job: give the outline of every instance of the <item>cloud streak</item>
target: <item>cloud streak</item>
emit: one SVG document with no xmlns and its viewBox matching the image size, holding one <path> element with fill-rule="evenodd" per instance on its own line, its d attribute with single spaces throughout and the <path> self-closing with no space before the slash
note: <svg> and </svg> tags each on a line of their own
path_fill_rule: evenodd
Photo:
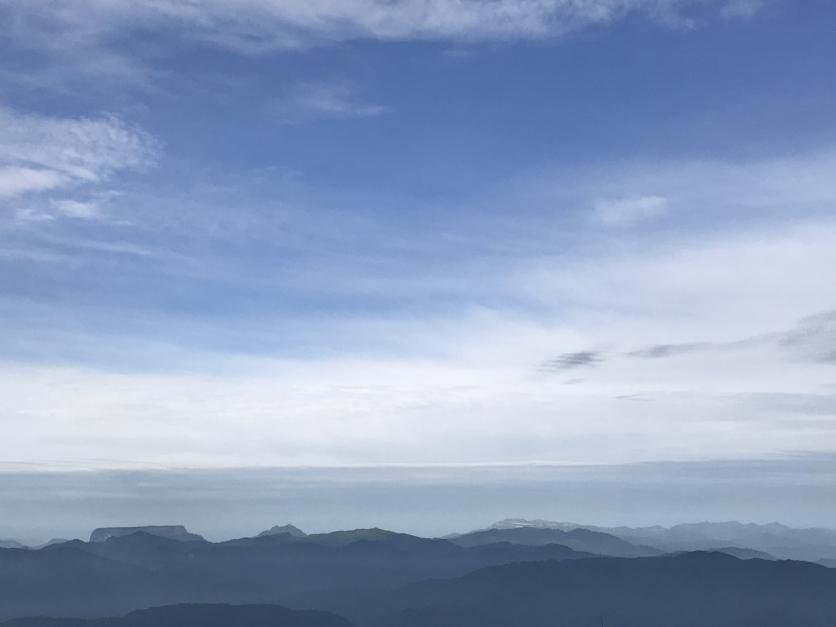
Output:
<svg viewBox="0 0 836 627">
<path fill-rule="evenodd" d="M 102 195 L 103 187 L 116 173 L 144 168 L 156 160 L 160 143 L 143 131 L 115 117 L 83 118 L 62 118 L 23 113 L 0 106 L 0 198 L 15 199 L 19 217 L 47 216 L 53 213 L 79 218 L 90 218 L 99 214 L 99 205 L 91 199 L 81 200 L 66 196 L 76 191 Z M 27 202 L 37 197 L 39 201 L 36 209 L 26 208 Z M 49 194 L 45 203 L 42 194 Z"/>
<path fill-rule="evenodd" d="M 629 352 L 627 356 L 649 359 L 676 357 L 704 351 L 743 351 L 759 346 L 771 346 L 782 350 L 794 359 L 825 363 L 836 363 L 836 311 L 827 311 L 802 318 L 793 328 L 784 331 L 744 337 L 737 340 L 718 342 L 696 342 L 672 344 L 656 344 Z"/>
<path fill-rule="evenodd" d="M 346 82 L 332 81 L 299 83 L 288 90 L 284 97 L 273 106 L 281 123 L 296 124 L 322 119 L 342 119 L 374 117 L 385 113 L 389 110 L 383 105 L 366 102 L 361 98 L 356 87 Z"/>
<path fill-rule="evenodd" d="M 568 370 L 583 367 L 594 366 L 603 360 L 602 355 L 596 351 L 581 351 L 562 354 L 552 359 L 547 360 L 542 363 L 540 367 L 541 371 L 548 372 L 554 372 Z"/>
<path fill-rule="evenodd" d="M 693 10 L 707 8 L 727 17 L 749 16 L 759 8 L 755 2 L 736 0 L 398 0 L 246 0 L 239 2 L 224 0 L 154 0 L 147 2 L 85 0 L 81 2 L 57 1 L 46 7 L 17 0 L 5 0 L 0 6 L 21 32 L 43 26 L 43 22 L 61 25 L 78 42 L 112 37 L 113 33 L 134 26 L 179 25 L 192 35 L 244 53 L 252 53 L 358 39 L 403 40 L 457 40 L 538 39 L 554 37 L 595 24 L 607 24 L 633 14 L 640 14 L 659 22 L 678 25 L 694 23 Z"/>
<path fill-rule="evenodd" d="M 625 227 L 663 216 L 667 212 L 668 200 L 660 196 L 645 196 L 641 197 L 632 197 L 617 199 L 605 199 L 595 202 L 594 213 L 596 219 L 605 225 L 611 227 Z"/>
<path fill-rule="evenodd" d="M 628 355 L 636 357 L 655 359 L 680 356 L 685 355 L 705 349 L 710 348 L 712 344 L 705 342 L 694 342 L 690 343 L 668 344 L 658 344 L 650 346 L 630 352 Z"/>
</svg>

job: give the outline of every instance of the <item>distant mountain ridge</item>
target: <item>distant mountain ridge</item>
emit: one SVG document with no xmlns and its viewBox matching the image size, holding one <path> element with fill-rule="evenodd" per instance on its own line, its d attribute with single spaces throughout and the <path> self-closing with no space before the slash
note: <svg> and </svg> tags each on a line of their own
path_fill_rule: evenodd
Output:
<svg viewBox="0 0 836 627">
<path fill-rule="evenodd" d="M 707 552 L 720 553 L 732 556 L 743 560 L 752 559 L 773 560 L 777 559 L 776 557 L 763 551 L 742 547 L 737 547 L 728 546 L 724 547 L 713 547 L 707 550 Z"/>
<path fill-rule="evenodd" d="M 581 528 L 566 530 L 553 528 L 517 526 L 509 528 L 491 528 L 449 537 L 451 541 L 462 546 L 475 546 L 500 542 L 528 545 L 560 544 L 576 550 L 602 555 L 621 557 L 643 557 L 659 555 L 662 551 L 651 547 L 636 545 L 610 534 Z"/>
<path fill-rule="evenodd" d="M 34 549 L 35 550 L 43 548 L 51 545 L 69 542 L 69 540 L 65 538 L 52 538 L 46 542 L 38 544 L 33 544 L 29 545 L 13 540 L 0 540 L 0 548 Z"/>
<path fill-rule="evenodd" d="M 140 532 L 173 540 L 180 541 L 201 541 L 205 542 L 205 538 L 197 534 L 190 533 L 183 525 L 155 525 L 153 526 L 119 527 L 107 527 L 95 529 L 91 534 L 89 542 L 94 543 L 100 543 L 114 537 L 121 537 Z"/>
<path fill-rule="evenodd" d="M 510 518 L 492 524 L 489 529 L 513 529 L 526 528 L 553 529 L 565 531 L 581 528 L 613 535 L 628 542 L 648 545 L 665 552 L 705 550 L 715 550 L 719 547 L 738 550 L 751 549 L 779 558 L 812 561 L 823 559 L 836 559 L 836 531 L 822 528 L 793 528 L 777 523 L 762 524 L 733 522 L 708 522 L 679 524 L 671 527 L 656 526 L 644 527 L 604 527 L 564 522 Z"/>
</svg>

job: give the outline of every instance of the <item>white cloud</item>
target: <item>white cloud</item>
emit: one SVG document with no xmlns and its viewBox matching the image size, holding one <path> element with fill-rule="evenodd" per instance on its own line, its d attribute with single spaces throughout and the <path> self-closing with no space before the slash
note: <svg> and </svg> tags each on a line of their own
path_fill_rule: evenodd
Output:
<svg viewBox="0 0 836 627">
<path fill-rule="evenodd" d="M 66 184 L 69 179 L 65 174 L 51 170 L 14 166 L 0 166 L 0 198 L 15 196 L 27 192 L 47 190 Z"/>
<path fill-rule="evenodd" d="M 594 211 L 596 219 L 607 226 L 629 226 L 644 221 L 659 217 L 666 213 L 668 205 L 668 200 L 660 196 L 639 196 L 614 199 L 602 199 L 595 202 Z"/>
<path fill-rule="evenodd" d="M 93 182 L 100 181 L 114 171 L 139 167 L 148 164 L 155 154 L 155 141 L 144 132 L 127 124 L 116 117 L 92 118 L 60 118 L 21 113 L 7 108 L 0 108 L 0 160 L 8 165 L 35 168 L 65 176 L 69 180 L 80 182 Z"/>
<path fill-rule="evenodd" d="M 722 12 L 724 16 L 732 18 L 747 18 L 752 16 L 761 11 L 767 0 L 729 0 L 723 8 Z"/>
<path fill-rule="evenodd" d="M 62 24 L 64 36 L 72 36 L 77 46 L 92 39 L 104 39 L 115 30 L 166 23 L 179 24 L 192 34 L 244 52 L 256 52 L 273 48 L 285 48 L 350 39 L 374 38 L 395 40 L 414 39 L 472 40 L 552 37 L 590 25 L 611 22 L 632 13 L 638 13 L 672 24 L 691 23 L 684 14 L 690 8 L 708 5 L 729 15 L 750 14 L 757 8 L 753 0 L 395 0 L 149 0 L 141 3 L 128 0 L 59 0 L 46 6 L 19 0 L 4 0 L 0 6 L 18 17 L 14 23 L 24 32 L 22 25 L 40 26 L 47 20 Z"/>
<path fill-rule="evenodd" d="M 640 243 L 635 247 L 615 247 L 612 252 L 572 259 L 542 259 L 523 265 L 511 281 L 532 298 L 550 306 L 576 312 L 577 324 L 586 317 L 594 326 L 597 315 L 620 316 L 636 325 L 617 332 L 620 337 L 646 337 L 652 334 L 672 336 L 659 338 L 659 343 L 673 343 L 677 341 L 731 340 L 790 327 L 799 319 L 813 312 L 836 309 L 836 294 L 826 286 L 833 280 L 831 268 L 836 268 L 836 223 L 830 218 L 794 225 L 781 224 L 755 228 L 739 233 L 678 239 L 656 244 Z M 646 323 L 640 334 L 637 326 Z M 670 326 L 666 331 L 659 320 Z"/>
<path fill-rule="evenodd" d="M 827 149 L 779 157 L 743 160 L 671 160 L 663 162 L 637 162 L 611 163 L 580 170 L 565 166 L 543 166 L 517 176 L 491 192 L 509 203 L 524 203 L 553 212 L 556 206 L 566 213 L 573 209 L 583 222 L 615 222 L 644 217 L 654 218 L 666 214 L 677 217 L 675 226 L 689 225 L 692 231 L 706 225 L 727 225 L 730 216 L 743 221 L 740 227 L 762 222 L 830 216 L 836 213 L 836 150 Z"/>
<path fill-rule="evenodd" d="M 42 197 L 45 193 L 66 194 L 75 188 L 86 186 L 97 193 L 102 193 L 100 186 L 118 172 L 142 168 L 153 162 L 159 146 L 151 136 L 115 117 L 85 118 L 61 118 L 23 113 L 0 106 L 0 198 Z M 97 214 L 95 202 L 65 197 L 52 198 L 37 210 L 24 206 L 18 209 L 18 213 L 31 215 L 42 214 L 54 210 L 61 214 L 79 217 L 93 217 Z"/>
<path fill-rule="evenodd" d="M 308 82 L 296 85 L 288 91 L 285 97 L 274 105 L 280 120 L 285 123 L 298 123 L 318 119 L 339 119 L 372 117 L 385 113 L 389 110 L 384 106 L 363 101 L 358 94 L 358 90 L 350 84 L 343 82 Z"/>
<path fill-rule="evenodd" d="M 99 216 L 102 210 L 100 203 L 93 201 L 81 201 L 70 199 L 58 200 L 53 201 L 52 205 L 59 213 L 69 217 L 80 218 L 93 218 Z"/>
</svg>

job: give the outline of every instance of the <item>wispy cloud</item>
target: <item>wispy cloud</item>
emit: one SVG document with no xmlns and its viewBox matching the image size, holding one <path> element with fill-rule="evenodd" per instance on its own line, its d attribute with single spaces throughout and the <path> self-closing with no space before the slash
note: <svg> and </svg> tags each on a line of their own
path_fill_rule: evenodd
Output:
<svg viewBox="0 0 836 627">
<path fill-rule="evenodd" d="M 781 335 L 779 340 L 781 345 L 798 353 L 806 358 L 821 362 L 836 364 L 836 311 L 828 311 L 804 318 L 795 328 Z"/>
<path fill-rule="evenodd" d="M 147 133 L 115 117 L 83 118 L 61 118 L 24 113 L 0 106 L 0 198 L 15 199 L 18 218 L 32 219 L 52 213 L 79 218 L 90 218 L 98 216 L 101 206 L 97 199 L 107 192 L 102 187 L 118 172 L 140 169 L 154 162 L 160 144 Z M 89 197 L 81 199 L 70 196 L 80 191 Z M 37 209 L 26 205 L 37 201 Z"/>
<path fill-rule="evenodd" d="M 791 359 L 825 363 L 836 363 L 836 311 L 826 311 L 814 315 L 806 316 L 800 320 L 791 329 L 744 337 L 728 341 L 709 341 L 651 345 L 628 353 L 632 357 L 656 359 L 681 356 L 704 351 L 744 351 L 761 346 L 769 346 L 782 349 Z"/>
<path fill-rule="evenodd" d="M 336 119 L 372 117 L 388 112 L 387 106 L 367 102 L 362 99 L 356 87 L 344 81 L 321 81 L 319 82 L 307 82 L 295 85 L 274 106 L 280 121 L 284 123 L 295 124 L 320 119 Z"/>
<path fill-rule="evenodd" d="M 680 356 L 685 355 L 714 346 L 707 342 L 692 342 L 690 343 L 666 344 L 657 344 L 642 348 L 628 353 L 630 356 L 637 357 L 655 359 Z"/>
<path fill-rule="evenodd" d="M 762 10 L 768 0 L 729 0 L 722 9 L 722 14 L 727 17 L 736 18 L 747 18 L 752 16 Z"/>
<path fill-rule="evenodd" d="M 545 372 L 550 372 L 567 370 L 587 366 L 594 366 L 603 360 L 602 353 L 595 351 L 582 351 L 576 352 L 564 353 L 554 358 L 546 360 L 541 364 L 540 369 Z"/>
<path fill-rule="evenodd" d="M 112 39 L 118 32 L 141 26 L 173 25 L 181 27 L 191 35 L 246 54 L 357 39 L 408 40 L 484 40 L 555 37 L 591 25 L 609 23 L 631 14 L 640 14 L 658 22 L 677 25 L 695 23 L 690 10 L 706 7 L 726 17 L 749 16 L 761 5 L 754 0 L 519 0 L 399 0 L 395 2 L 384 0 L 248 0 L 242 3 L 223 0 L 156 0 L 152 2 L 85 0 L 78 2 L 59 0 L 46 6 L 15 0 L 4 0 L 0 8 L 14 27 L 13 34 L 21 41 L 37 39 L 50 46 L 63 48 L 57 41 L 71 37 L 76 48 L 89 46 L 91 42 Z M 124 73 L 136 73 L 130 58 L 112 54 L 103 57 L 105 68 Z M 36 35 L 58 35 L 51 40 Z"/>
<path fill-rule="evenodd" d="M 51 189 L 66 184 L 68 180 L 67 176 L 57 171 L 38 169 L 11 165 L 7 166 L 0 166 L 0 198 L 6 198 L 19 195 L 28 192 Z"/>
<path fill-rule="evenodd" d="M 836 210 L 836 150 L 828 147 L 791 155 L 744 159 L 675 159 L 659 162 L 627 161 L 621 164 L 610 163 L 578 170 L 563 164 L 559 167 L 546 165 L 519 175 L 509 182 L 508 189 L 492 192 L 506 194 L 509 202 L 519 202 L 520 196 L 531 205 L 547 209 L 576 207 L 579 220 L 587 224 L 610 223 L 612 227 L 641 223 L 642 219 L 677 222 L 698 229 L 702 224 L 720 224 L 731 215 L 750 223 L 817 215 L 832 216 Z M 612 229 L 611 236 L 626 236 L 631 229 Z"/>
<path fill-rule="evenodd" d="M 151 161 L 156 151 L 156 143 L 149 135 L 115 117 L 93 118 L 60 118 L 22 113 L 6 108 L 0 108 L 0 157 L 5 164 L 33 168 L 63 176 L 72 181 L 99 181 L 116 170 L 134 168 L 145 165 Z"/>
<path fill-rule="evenodd" d="M 53 200 L 52 206 L 60 213 L 66 216 L 87 219 L 96 217 L 101 214 L 102 209 L 101 204 L 95 201 L 82 201 L 71 199 Z"/>
<path fill-rule="evenodd" d="M 595 202 L 594 209 L 595 218 L 606 226 L 617 227 L 629 226 L 645 221 L 660 217 L 666 213 L 668 206 L 668 200 L 661 196 L 640 196 L 615 199 L 602 199 Z"/>
</svg>

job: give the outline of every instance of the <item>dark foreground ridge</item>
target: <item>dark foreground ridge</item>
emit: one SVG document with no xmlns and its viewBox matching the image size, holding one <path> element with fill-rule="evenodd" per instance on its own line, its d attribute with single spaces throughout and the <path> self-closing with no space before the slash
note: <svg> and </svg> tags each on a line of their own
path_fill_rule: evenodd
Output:
<svg viewBox="0 0 836 627">
<path fill-rule="evenodd" d="M 420 582 L 379 597 L 376 603 L 363 602 L 352 607 L 350 602 L 337 610 L 361 625 L 380 627 L 548 627 L 559 625 L 574 627 L 673 627 L 826 627 L 836 624 L 836 571 L 807 562 L 743 560 L 719 553 L 692 553 L 673 556 L 629 559 L 603 558 L 563 562 L 518 563 L 483 569 L 457 579 Z"/>
<path fill-rule="evenodd" d="M 199 604 L 197 605 L 178 605 L 154 608 L 132 612 L 126 616 L 88 620 L 80 619 L 60 619 L 40 617 L 17 619 L 2 623 L 3 627 L 352 627 L 350 622 L 329 612 L 306 610 L 293 610 L 275 605 L 243 605 Z"/>
<path fill-rule="evenodd" d="M 299 613 L 276 606 L 190 605 L 136 612 L 120 619 L 21 619 L 3 623 L 3 627 L 152 627 L 321 627 L 476 627 L 554 627 L 598 627 L 602 624 L 618 627 L 830 627 L 836 623 L 836 571 L 812 563 L 753 559 L 741 560 L 724 554 L 698 552 L 649 558 L 593 558 L 563 561 L 521 562 L 480 569 L 461 577 L 427 580 L 392 589 L 347 588 L 312 591 L 297 607 L 315 608 L 327 613 Z"/>
</svg>

